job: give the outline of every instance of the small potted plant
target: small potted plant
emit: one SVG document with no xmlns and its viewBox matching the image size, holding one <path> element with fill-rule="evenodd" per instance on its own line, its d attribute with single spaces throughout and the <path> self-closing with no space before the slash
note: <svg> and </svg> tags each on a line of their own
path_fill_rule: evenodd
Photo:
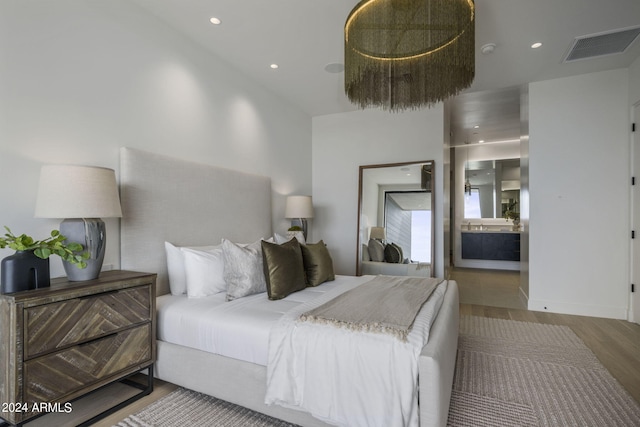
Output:
<svg viewBox="0 0 640 427">
<path fill-rule="evenodd" d="M 305 240 L 303 229 L 299 226 L 295 225 L 288 228 L 287 233 L 287 238 L 290 239 L 296 237 L 299 241 L 304 242 Z"/>
<path fill-rule="evenodd" d="M 84 249 L 80 243 L 65 243 L 66 237 L 60 234 L 59 230 L 52 230 L 49 237 L 42 240 L 35 240 L 30 236 L 23 234 L 17 236 L 5 225 L 6 234 L 0 238 L 0 248 L 9 248 L 15 250 L 16 254 L 3 258 L 1 266 L 1 274 L 0 293 L 7 293 L 49 286 L 49 262 L 48 258 L 52 255 L 58 255 L 64 260 L 80 268 L 86 268 L 86 261 L 89 257 L 89 252 L 79 253 Z"/>
<path fill-rule="evenodd" d="M 516 211 L 515 207 L 517 203 L 518 202 L 512 202 L 504 213 L 504 218 L 507 220 L 512 220 L 513 222 L 513 231 L 519 231 L 520 225 L 520 217 L 519 212 Z"/>
</svg>

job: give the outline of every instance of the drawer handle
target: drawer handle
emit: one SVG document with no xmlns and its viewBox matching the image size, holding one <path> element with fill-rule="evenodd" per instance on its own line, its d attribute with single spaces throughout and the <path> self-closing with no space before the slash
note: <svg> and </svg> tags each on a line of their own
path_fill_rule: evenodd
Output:
<svg viewBox="0 0 640 427">
<path fill-rule="evenodd" d="M 94 343 L 98 341 L 110 338 L 115 336 L 119 333 L 116 332 L 114 332 L 107 335 L 93 339 L 89 341 L 79 344 L 80 347 L 86 346 Z"/>
<path fill-rule="evenodd" d="M 78 299 L 81 300 L 94 298 L 106 295 L 117 293 L 120 291 L 118 290 L 110 290 L 112 291 L 107 291 L 102 293 L 89 295 L 79 297 Z"/>
</svg>

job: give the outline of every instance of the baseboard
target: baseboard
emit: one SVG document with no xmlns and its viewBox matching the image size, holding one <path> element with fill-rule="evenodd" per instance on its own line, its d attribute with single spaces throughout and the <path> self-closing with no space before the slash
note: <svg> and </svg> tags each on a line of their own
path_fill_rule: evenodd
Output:
<svg viewBox="0 0 640 427">
<path fill-rule="evenodd" d="M 601 306 L 576 304 L 554 301 L 528 299 L 528 309 L 532 311 L 537 311 L 564 314 L 616 319 L 628 320 L 628 309 L 620 307 Z"/>
</svg>

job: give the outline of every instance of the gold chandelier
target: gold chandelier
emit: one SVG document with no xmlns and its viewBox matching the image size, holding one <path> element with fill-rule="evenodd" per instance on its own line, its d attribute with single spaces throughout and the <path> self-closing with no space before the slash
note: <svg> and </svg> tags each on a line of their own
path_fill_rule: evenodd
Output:
<svg viewBox="0 0 640 427">
<path fill-rule="evenodd" d="M 393 111 L 429 106 L 455 95 L 472 84 L 475 71 L 475 13 L 473 0 L 364 0 L 359 2 L 349 15 L 345 24 L 345 92 L 350 101 L 362 108 L 377 106 Z"/>
</svg>

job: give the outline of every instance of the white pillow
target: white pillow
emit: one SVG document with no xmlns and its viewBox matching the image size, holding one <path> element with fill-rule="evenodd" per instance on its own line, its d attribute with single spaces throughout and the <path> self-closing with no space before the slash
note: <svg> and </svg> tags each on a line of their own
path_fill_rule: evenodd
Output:
<svg viewBox="0 0 640 427">
<path fill-rule="evenodd" d="M 184 256 L 180 248 L 168 242 L 165 242 L 165 248 L 170 290 L 172 295 L 182 295 L 187 293 L 187 285 L 184 261 Z M 221 247 L 218 245 L 214 245 L 212 246 L 191 246 L 190 249 L 206 250 L 210 250 Z"/>
<path fill-rule="evenodd" d="M 246 246 L 239 245 L 223 238 L 222 243 L 224 262 L 224 279 L 227 285 L 227 301 L 262 292 L 266 292 L 266 282 L 263 267 L 263 262 L 261 244 L 261 239 Z"/>
<path fill-rule="evenodd" d="M 181 248 L 183 254 L 186 277 L 186 289 L 188 298 L 199 298 L 226 291 L 226 283 L 224 277 L 224 264 L 223 251 L 221 247 L 217 247 L 209 250 L 201 250 L 185 247 Z"/>
</svg>

